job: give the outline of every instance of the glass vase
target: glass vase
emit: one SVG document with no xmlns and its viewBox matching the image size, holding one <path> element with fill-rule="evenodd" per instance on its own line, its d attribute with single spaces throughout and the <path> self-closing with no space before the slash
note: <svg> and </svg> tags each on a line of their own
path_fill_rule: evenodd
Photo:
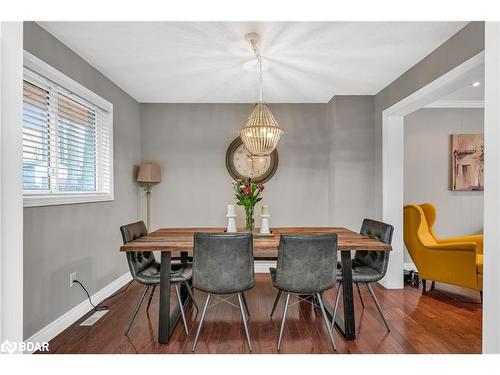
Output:
<svg viewBox="0 0 500 375">
<path fill-rule="evenodd" d="M 254 206 L 247 206 L 245 207 L 246 219 L 246 230 L 250 232 L 252 232 L 254 228 Z"/>
</svg>

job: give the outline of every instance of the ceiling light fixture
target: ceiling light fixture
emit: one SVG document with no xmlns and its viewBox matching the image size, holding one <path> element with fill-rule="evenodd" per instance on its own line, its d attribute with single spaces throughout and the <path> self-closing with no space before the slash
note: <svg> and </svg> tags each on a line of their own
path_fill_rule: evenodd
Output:
<svg viewBox="0 0 500 375">
<path fill-rule="evenodd" d="M 480 86 L 480 82 L 478 81 L 474 82 L 471 84 L 471 86 L 476 87 Z"/>
<path fill-rule="evenodd" d="M 259 34 L 255 33 L 250 33 L 245 35 L 245 39 L 250 43 L 258 62 L 259 70 L 259 101 L 254 106 L 247 120 L 240 130 L 240 137 L 244 145 L 252 155 L 259 156 L 266 156 L 271 154 L 277 146 L 284 130 L 280 127 L 266 103 L 263 102 L 262 57 L 258 48 L 257 44 L 260 38 Z"/>
</svg>

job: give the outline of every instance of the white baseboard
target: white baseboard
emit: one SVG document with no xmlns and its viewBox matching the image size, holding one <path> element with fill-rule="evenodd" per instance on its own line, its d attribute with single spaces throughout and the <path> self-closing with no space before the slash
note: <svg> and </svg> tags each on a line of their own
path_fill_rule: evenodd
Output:
<svg viewBox="0 0 500 375">
<path fill-rule="evenodd" d="M 414 263 L 410 262 L 406 263 L 403 263 L 403 270 L 413 271 L 417 271 L 417 269 Z"/>
<path fill-rule="evenodd" d="M 255 261 L 254 264 L 254 269 L 255 273 L 269 273 L 269 268 L 272 267 L 276 267 L 276 261 Z"/>
<path fill-rule="evenodd" d="M 268 273 L 270 267 L 276 267 L 276 261 L 255 261 L 254 266 L 255 273 Z M 403 269 L 406 270 L 412 271 L 416 271 L 417 269 L 414 263 L 410 262 L 406 263 L 403 263 Z"/>
<path fill-rule="evenodd" d="M 90 311 L 92 310 L 92 307 L 87 299 L 46 326 L 26 340 L 24 342 L 40 343 L 49 341 L 59 334 Z M 110 296 L 132 280 L 130 273 L 127 273 L 115 280 L 93 295 L 91 297 L 94 304 L 98 304 L 105 299 Z M 28 351 L 24 353 L 31 354 Z"/>
</svg>

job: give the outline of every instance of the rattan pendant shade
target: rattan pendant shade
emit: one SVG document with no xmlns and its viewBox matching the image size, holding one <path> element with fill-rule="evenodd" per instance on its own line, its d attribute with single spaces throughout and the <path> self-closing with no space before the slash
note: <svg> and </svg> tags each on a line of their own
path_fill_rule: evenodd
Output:
<svg viewBox="0 0 500 375">
<path fill-rule="evenodd" d="M 263 101 L 262 57 L 256 45 L 260 37 L 257 33 L 249 33 L 244 37 L 251 45 L 257 59 L 259 68 L 259 101 L 252 110 L 246 122 L 240 130 L 240 137 L 242 142 L 250 153 L 255 156 L 266 156 L 271 154 L 275 149 L 279 142 L 280 138 L 284 131 L 278 124 L 268 107 Z"/>
<path fill-rule="evenodd" d="M 265 103 L 256 103 L 246 122 L 240 130 L 240 138 L 245 146 L 252 155 L 259 156 L 265 156 L 271 154 L 277 146 L 281 136 L 284 131 L 279 126 L 273 115 Z"/>
</svg>

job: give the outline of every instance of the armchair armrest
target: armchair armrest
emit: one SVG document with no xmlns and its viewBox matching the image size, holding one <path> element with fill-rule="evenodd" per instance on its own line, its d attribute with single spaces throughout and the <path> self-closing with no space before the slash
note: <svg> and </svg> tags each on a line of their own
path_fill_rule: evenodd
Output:
<svg viewBox="0 0 500 375">
<path fill-rule="evenodd" d="M 438 244 L 425 247 L 419 255 L 417 267 L 421 278 L 470 288 L 477 289 L 478 285 L 477 265 L 476 260 L 477 256 L 475 243 L 467 242 L 460 243 Z"/>
<path fill-rule="evenodd" d="M 435 250 L 458 251 L 465 251 L 476 252 L 476 243 L 472 242 L 452 242 L 448 243 L 440 243 L 433 245 L 431 245 L 427 246 L 428 249 Z"/>
<path fill-rule="evenodd" d="M 466 242 L 471 243 L 471 242 L 476 244 L 476 250 L 478 254 L 482 254 L 483 252 L 483 236 L 482 234 L 478 234 L 476 235 L 472 235 L 457 237 L 439 239 L 436 241 L 440 244 L 458 243 L 462 243 Z"/>
</svg>

